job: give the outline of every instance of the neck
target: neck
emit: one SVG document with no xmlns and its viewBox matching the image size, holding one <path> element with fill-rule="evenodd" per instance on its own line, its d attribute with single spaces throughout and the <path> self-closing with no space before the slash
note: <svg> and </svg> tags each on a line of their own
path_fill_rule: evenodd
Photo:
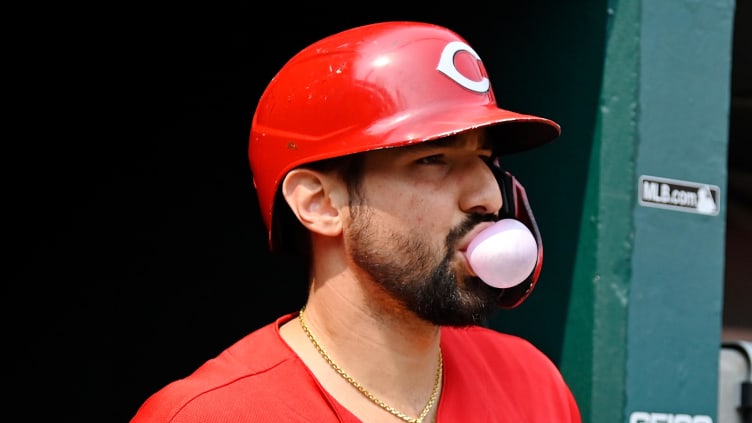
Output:
<svg viewBox="0 0 752 423">
<path fill-rule="evenodd" d="M 331 280 L 312 290 L 307 303 L 308 319 L 318 332 L 322 332 L 321 336 L 329 338 L 338 344 L 344 343 L 354 349 L 360 349 L 364 352 L 374 351 L 386 355 L 398 354 L 403 357 L 422 361 L 438 352 L 439 334 L 439 327 L 420 318 L 391 297 L 373 284 L 360 283 L 349 278 L 341 284 L 336 284 Z"/>
<path fill-rule="evenodd" d="M 353 298 L 373 298 L 373 295 L 359 296 L 335 281 L 330 280 L 323 284 L 314 283 L 304 314 L 306 326 L 327 354 L 340 368 L 377 398 L 392 407 L 414 418 L 419 416 L 430 397 L 435 385 L 439 351 L 439 328 L 396 306 L 383 301 L 353 301 Z M 282 336 L 298 354 L 326 390 L 348 409 L 365 421 L 399 421 L 367 399 L 335 371 L 312 342 L 296 319 L 282 327 Z M 430 422 L 435 413 L 435 404 L 424 422 Z"/>
<path fill-rule="evenodd" d="M 443 375 L 443 358 L 440 350 L 437 357 L 436 373 L 434 380 L 434 384 L 428 400 L 415 418 L 405 413 L 390 405 L 370 391 L 368 387 L 360 383 L 351 376 L 333 360 L 309 329 L 304 319 L 304 307 L 299 313 L 298 318 L 302 329 L 315 348 L 320 354 L 326 363 L 339 375 L 355 389 L 371 402 L 398 419 L 410 423 L 422 423 L 433 411 L 433 406 L 437 399 Z"/>
<path fill-rule="evenodd" d="M 313 237 L 315 258 L 311 272 L 312 278 L 310 285 L 307 306 L 309 319 L 317 331 L 323 331 L 322 337 L 332 337 L 335 342 L 353 342 L 352 347 L 364 349 L 369 352 L 375 348 L 385 354 L 395 351 L 407 356 L 416 356 L 421 360 L 434 355 L 438 350 L 439 327 L 420 318 L 401 304 L 366 272 L 352 263 L 352 259 L 346 256 L 342 237 Z"/>
</svg>

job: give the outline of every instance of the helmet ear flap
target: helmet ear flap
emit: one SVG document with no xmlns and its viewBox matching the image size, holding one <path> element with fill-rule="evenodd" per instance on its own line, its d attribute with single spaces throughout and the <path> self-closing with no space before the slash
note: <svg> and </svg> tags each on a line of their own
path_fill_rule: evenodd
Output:
<svg viewBox="0 0 752 423">
<path fill-rule="evenodd" d="M 509 309 L 517 307 L 529 296 L 536 284 L 542 267 L 543 251 L 542 238 L 527 197 L 525 189 L 519 181 L 509 172 L 501 168 L 497 159 L 489 165 L 496 179 L 501 191 L 503 203 L 499 213 L 499 219 L 505 219 L 509 218 L 518 220 L 526 226 L 534 236 L 538 249 L 537 261 L 534 269 L 528 277 L 521 283 L 512 287 L 502 289 L 497 300 L 498 307 Z"/>
<path fill-rule="evenodd" d="M 517 218 L 517 201 L 514 186 L 514 176 L 506 170 L 502 169 L 497 159 L 495 159 L 489 166 L 499 186 L 503 200 L 502 207 L 499 211 L 499 219 L 512 218 Z"/>
</svg>

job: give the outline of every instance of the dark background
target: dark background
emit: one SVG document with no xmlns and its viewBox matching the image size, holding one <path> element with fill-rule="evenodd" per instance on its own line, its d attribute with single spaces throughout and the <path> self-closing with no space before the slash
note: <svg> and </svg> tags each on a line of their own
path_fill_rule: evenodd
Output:
<svg viewBox="0 0 752 423">
<path fill-rule="evenodd" d="M 302 305 L 304 288 L 288 283 L 295 272 L 267 253 L 265 231 L 260 220 L 247 159 L 247 138 L 254 107 L 264 87 L 286 60 L 311 41 L 352 26 L 391 19 L 421 20 L 446 25 L 463 35 L 481 53 L 489 50 L 487 33 L 493 30 L 494 18 L 482 9 L 464 10 L 454 5 L 435 5 L 405 12 L 399 2 L 379 3 L 378 11 L 364 4 L 321 2 L 267 5 L 276 9 L 268 13 L 246 1 L 220 1 L 197 4 L 161 1 L 95 5 L 55 5 L 8 14 L 16 23 L 6 60 L 7 123 L 4 162 L 5 260 L 9 275 L 4 284 L 5 363 L 11 374 L 9 406 L 33 420 L 127 422 L 146 397 L 170 381 L 183 376 L 245 334 Z M 535 13 L 536 1 L 506 6 L 504 13 L 518 15 L 521 25 Z M 741 198 L 746 211 L 751 199 L 729 191 L 729 200 Z M 736 167 L 748 176 L 749 161 L 736 160 Z M 748 154 L 748 145 L 734 150 Z M 504 88 L 496 83 L 497 97 Z M 742 93 L 749 105 L 749 90 Z"/>
<path fill-rule="evenodd" d="M 17 31 L 12 38 L 6 88 L 10 93 L 4 174 L 5 256 L 9 277 L 5 278 L 3 317 L 12 394 L 8 405 L 34 420 L 127 422 L 146 397 L 171 380 L 182 377 L 250 331 L 302 305 L 304 289 L 289 282 L 295 271 L 267 253 L 265 231 L 260 219 L 247 158 L 247 139 L 256 102 L 274 73 L 298 50 L 319 38 L 355 25 L 394 19 L 423 20 L 452 26 L 468 38 L 479 32 L 472 27 L 484 18 L 458 15 L 454 8 L 436 6 L 412 13 L 382 2 L 376 12 L 351 3 L 278 4 L 272 13 L 264 13 L 250 2 L 222 1 L 193 4 L 159 1 L 96 5 L 47 5 L 37 10 L 16 10 Z"/>
</svg>

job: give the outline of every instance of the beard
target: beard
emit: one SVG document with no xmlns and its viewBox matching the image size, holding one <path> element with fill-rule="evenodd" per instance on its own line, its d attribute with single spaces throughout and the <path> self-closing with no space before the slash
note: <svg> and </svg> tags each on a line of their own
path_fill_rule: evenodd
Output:
<svg viewBox="0 0 752 423">
<path fill-rule="evenodd" d="M 434 324 L 459 327 L 484 324 L 497 308 L 497 300 L 502 290 L 487 285 L 480 278 L 473 276 L 456 261 L 456 243 L 480 222 L 496 220 L 493 215 L 471 215 L 460 225 L 452 230 L 446 237 L 443 250 L 432 246 L 421 230 L 413 229 L 405 233 L 379 231 L 370 226 L 370 213 L 363 208 L 357 207 L 353 209 L 351 230 L 347 234 L 353 260 L 377 284 L 395 300 L 421 318 Z"/>
</svg>

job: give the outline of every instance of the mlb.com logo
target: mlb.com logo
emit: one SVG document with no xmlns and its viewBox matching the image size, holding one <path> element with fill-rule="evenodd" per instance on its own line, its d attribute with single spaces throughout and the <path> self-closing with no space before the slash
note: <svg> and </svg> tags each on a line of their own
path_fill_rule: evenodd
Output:
<svg viewBox="0 0 752 423">
<path fill-rule="evenodd" d="M 639 204 L 644 206 L 661 208 L 707 215 L 718 215 L 720 208 L 720 190 L 718 186 L 643 175 L 639 181 Z"/>
</svg>

